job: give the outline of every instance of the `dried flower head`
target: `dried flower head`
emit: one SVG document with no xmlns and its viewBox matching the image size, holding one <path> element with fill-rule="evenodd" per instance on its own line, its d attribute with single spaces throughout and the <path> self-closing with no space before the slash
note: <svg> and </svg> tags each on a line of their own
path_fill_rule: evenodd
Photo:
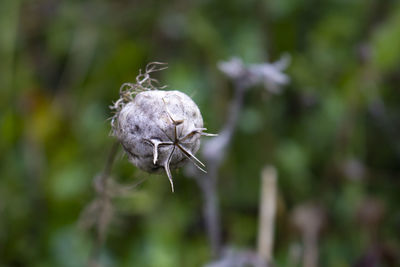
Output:
<svg viewBox="0 0 400 267">
<path fill-rule="evenodd" d="M 242 59 L 238 58 L 233 58 L 228 61 L 223 61 L 218 63 L 218 68 L 229 77 L 235 80 L 240 80 L 243 86 L 247 88 L 258 84 L 262 84 L 269 92 L 274 93 L 281 93 L 281 86 L 288 84 L 290 80 L 289 76 L 283 72 L 288 66 L 290 62 L 290 54 L 284 54 L 278 61 L 271 63 L 267 62 L 259 64 L 249 64 L 247 65 L 243 63 Z"/>
<path fill-rule="evenodd" d="M 215 136 L 204 132 L 202 116 L 199 109 L 190 97 L 180 91 L 162 91 L 163 87 L 157 87 L 153 84 L 158 84 L 157 80 L 150 77 L 150 73 L 165 69 L 166 63 L 153 62 L 147 65 L 144 75 L 140 72 L 136 79 L 136 83 L 124 83 L 120 89 L 120 97 L 111 108 L 116 111 L 111 121 L 113 135 L 117 137 L 132 163 L 139 168 L 150 173 L 158 172 L 165 170 L 171 184 L 172 191 L 174 191 L 171 169 L 182 167 L 188 160 L 192 161 L 199 169 L 205 172 L 204 164 L 194 156 L 200 146 L 200 136 Z"/>
</svg>

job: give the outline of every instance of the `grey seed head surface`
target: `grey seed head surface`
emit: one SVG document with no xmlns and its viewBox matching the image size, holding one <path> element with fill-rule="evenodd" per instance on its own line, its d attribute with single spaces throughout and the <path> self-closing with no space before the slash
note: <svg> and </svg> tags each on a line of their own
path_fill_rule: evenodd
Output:
<svg viewBox="0 0 400 267">
<path fill-rule="evenodd" d="M 153 90 L 138 93 L 133 100 L 125 105 L 118 114 L 114 132 L 121 143 L 128 156 L 129 160 L 137 167 L 147 172 L 159 172 L 165 169 L 168 171 L 166 165 L 171 169 L 175 169 L 182 166 L 187 162 L 188 158 L 181 149 L 176 149 L 178 144 L 193 155 L 197 152 L 200 146 L 200 142 L 201 130 L 203 126 L 203 120 L 199 109 L 190 97 L 183 93 L 178 91 L 167 91 Z"/>
</svg>

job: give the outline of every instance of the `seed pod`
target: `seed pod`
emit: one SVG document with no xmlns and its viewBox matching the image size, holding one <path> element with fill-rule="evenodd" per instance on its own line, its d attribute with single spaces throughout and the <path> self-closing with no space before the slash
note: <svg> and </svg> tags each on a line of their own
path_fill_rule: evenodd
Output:
<svg viewBox="0 0 400 267">
<path fill-rule="evenodd" d="M 127 154 L 130 161 L 139 168 L 147 172 L 156 173 L 164 169 L 167 174 L 171 184 L 172 191 L 174 191 L 171 170 L 181 167 L 189 160 L 193 162 L 199 169 L 203 171 L 204 164 L 194 156 L 200 146 L 200 135 L 214 136 L 210 134 L 204 133 L 203 120 L 199 109 L 189 96 L 179 91 L 145 90 L 147 91 L 135 92 L 135 96 L 129 95 L 128 101 L 123 101 L 123 93 L 120 100 L 113 106 L 118 110 L 112 121 L 113 133 L 119 140 Z M 133 84 L 130 88 L 137 88 L 139 84 Z M 138 83 L 142 81 L 137 79 Z M 145 74 L 149 74 L 147 70 Z"/>
</svg>

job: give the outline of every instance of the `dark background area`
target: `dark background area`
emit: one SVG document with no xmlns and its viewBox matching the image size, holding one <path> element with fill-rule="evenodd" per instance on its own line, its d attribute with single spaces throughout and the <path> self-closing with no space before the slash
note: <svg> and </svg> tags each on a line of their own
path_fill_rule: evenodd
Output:
<svg viewBox="0 0 400 267">
<path fill-rule="evenodd" d="M 319 237 L 319 266 L 397 266 L 400 253 L 400 93 L 400 2 L 392 0 L 308 0 L 262 1 L 255 0 L 187 1 L 105 1 L 2 0 L 0 4 L 0 169 L 0 266 L 85 266 L 90 253 L 93 239 L 91 232 L 78 227 L 79 214 L 94 197 L 93 178 L 102 171 L 114 139 L 110 135 L 110 104 L 118 98 L 120 84 L 134 80 L 139 70 L 152 61 L 168 62 L 170 68 L 155 75 L 161 83 L 192 96 L 202 112 L 206 126 L 210 132 L 218 132 L 226 119 L 229 101 L 232 96 L 232 84 L 217 68 L 218 62 L 237 55 L 247 63 L 259 63 L 278 60 L 283 52 L 291 54 L 291 63 L 286 72 L 292 80 L 279 95 L 270 94 L 263 87 L 254 87 L 247 93 L 237 132 L 219 174 L 219 190 L 224 244 L 240 248 L 254 248 L 257 238 L 260 172 L 267 163 L 277 167 L 279 185 L 274 254 L 276 266 L 296 266 L 302 233 L 293 223 L 293 211 L 304 205 L 317 205 L 324 213 L 324 225 Z M 101 255 L 103 266 L 200 266 L 211 260 L 201 212 L 202 198 L 194 181 L 184 176 L 182 171 L 174 172 L 176 192 L 172 194 L 166 175 L 150 175 L 138 170 L 121 153 L 111 173 L 116 180 L 127 185 L 149 175 L 147 180 L 129 194 L 114 199 L 115 212 Z"/>
</svg>

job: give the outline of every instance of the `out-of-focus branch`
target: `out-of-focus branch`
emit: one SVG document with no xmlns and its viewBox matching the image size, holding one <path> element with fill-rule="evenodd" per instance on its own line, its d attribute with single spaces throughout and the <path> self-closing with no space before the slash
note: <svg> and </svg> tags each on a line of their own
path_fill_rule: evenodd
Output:
<svg viewBox="0 0 400 267">
<path fill-rule="evenodd" d="M 266 266 L 271 263 L 273 255 L 274 223 L 275 219 L 276 207 L 277 181 L 277 172 L 275 168 L 271 166 L 267 166 L 262 170 L 261 181 L 261 192 L 259 216 L 259 222 L 258 245 L 258 254 L 265 264 Z"/>
<path fill-rule="evenodd" d="M 108 189 L 108 185 L 111 179 L 110 173 L 118 151 L 119 143 L 116 141 L 113 145 L 109 153 L 103 172 L 94 179 L 94 186 L 97 196 L 83 211 L 80 218 L 80 223 L 83 228 L 89 228 L 93 226 L 95 229 L 95 238 L 88 264 L 89 267 L 95 267 L 100 266 L 99 260 L 101 249 L 105 240 L 107 228 L 113 215 L 113 209 L 111 201 L 111 195 Z"/>
<path fill-rule="evenodd" d="M 203 212 L 208 238 L 210 243 L 213 256 L 216 257 L 220 256 L 221 243 L 220 214 L 219 213 L 219 200 L 217 192 L 217 180 L 218 170 L 225 155 L 228 146 L 233 136 L 238 120 L 240 112 L 242 108 L 245 88 L 237 83 L 235 89 L 235 94 L 230 106 L 229 112 L 230 116 L 218 137 L 213 138 L 205 142 L 203 147 L 202 154 L 207 166 L 208 174 L 203 174 L 197 173 L 194 177 L 202 191 L 204 200 Z"/>
<path fill-rule="evenodd" d="M 308 203 L 297 206 L 293 212 L 292 217 L 293 223 L 300 233 L 301 235 L 303 246 L 303 267 L 318 267 L 318 239 L 322 228 L 324 224 L 325 220 L 324 212 L 321 207 L 315 204 L 311 203 Z"/>
<path fill-rule="evenodd" d="M 102 248 L 105 241 L 108 227 L 114 215 L 114 208 L 112 202 L 113 198 L 126 195 L 132 192 L 132 189 L 142 183 L 146 178 L 142 179 L 131 185 L 122 185 L 117 183 L 111 176 L 111 170 L 117 154 L 119 146 L 119 142 L 117 140 L 113 145 L 109 153 L 103 172 L 93 179 L 96 195 L 95 199 L 85 207 L 81 214 L 79 221 L 80 226 L 85 229 L 94 228 L 94 241 L 92 250 L 88 264 L 89 267 L 97 267 L 101 265 L 99 260 Z"/>
<path fill-rule="evenodd" d="M 201 173 L 193 169 L 187 168 L 187 174 L 195 179 L 201 190 L 204 199 L 203 212 L 207 234 L 210 243 L 212 254 L 214 258 L 221 256 L 221 228 L 220 223 L 219 200 L 217 191 L 218 171 L 225 156 L 228 147 L 231 142 L 237 127 L 239 116 L 242 109 L 245 92 L 251 87 L 257 84 L 261 84 L 272 93 L 278 93 L 282 85 L 288 83 L 289 79 L 287 75 L 282 72 L 287 66 L 289 61 L 288 55 L 274 63 L 251 64 L 247 66 L 238 58 L 234 58 L 228 61 L 219 63 L 218 66 L 220 70 L 232 79 L 234 87 L 234 95 L 229 107 L 229 115 L 223 127 L 218 136 L 204 142 L 202 152 L 202 156 L 207 166 L 207 174 Z"/>
</svg>

